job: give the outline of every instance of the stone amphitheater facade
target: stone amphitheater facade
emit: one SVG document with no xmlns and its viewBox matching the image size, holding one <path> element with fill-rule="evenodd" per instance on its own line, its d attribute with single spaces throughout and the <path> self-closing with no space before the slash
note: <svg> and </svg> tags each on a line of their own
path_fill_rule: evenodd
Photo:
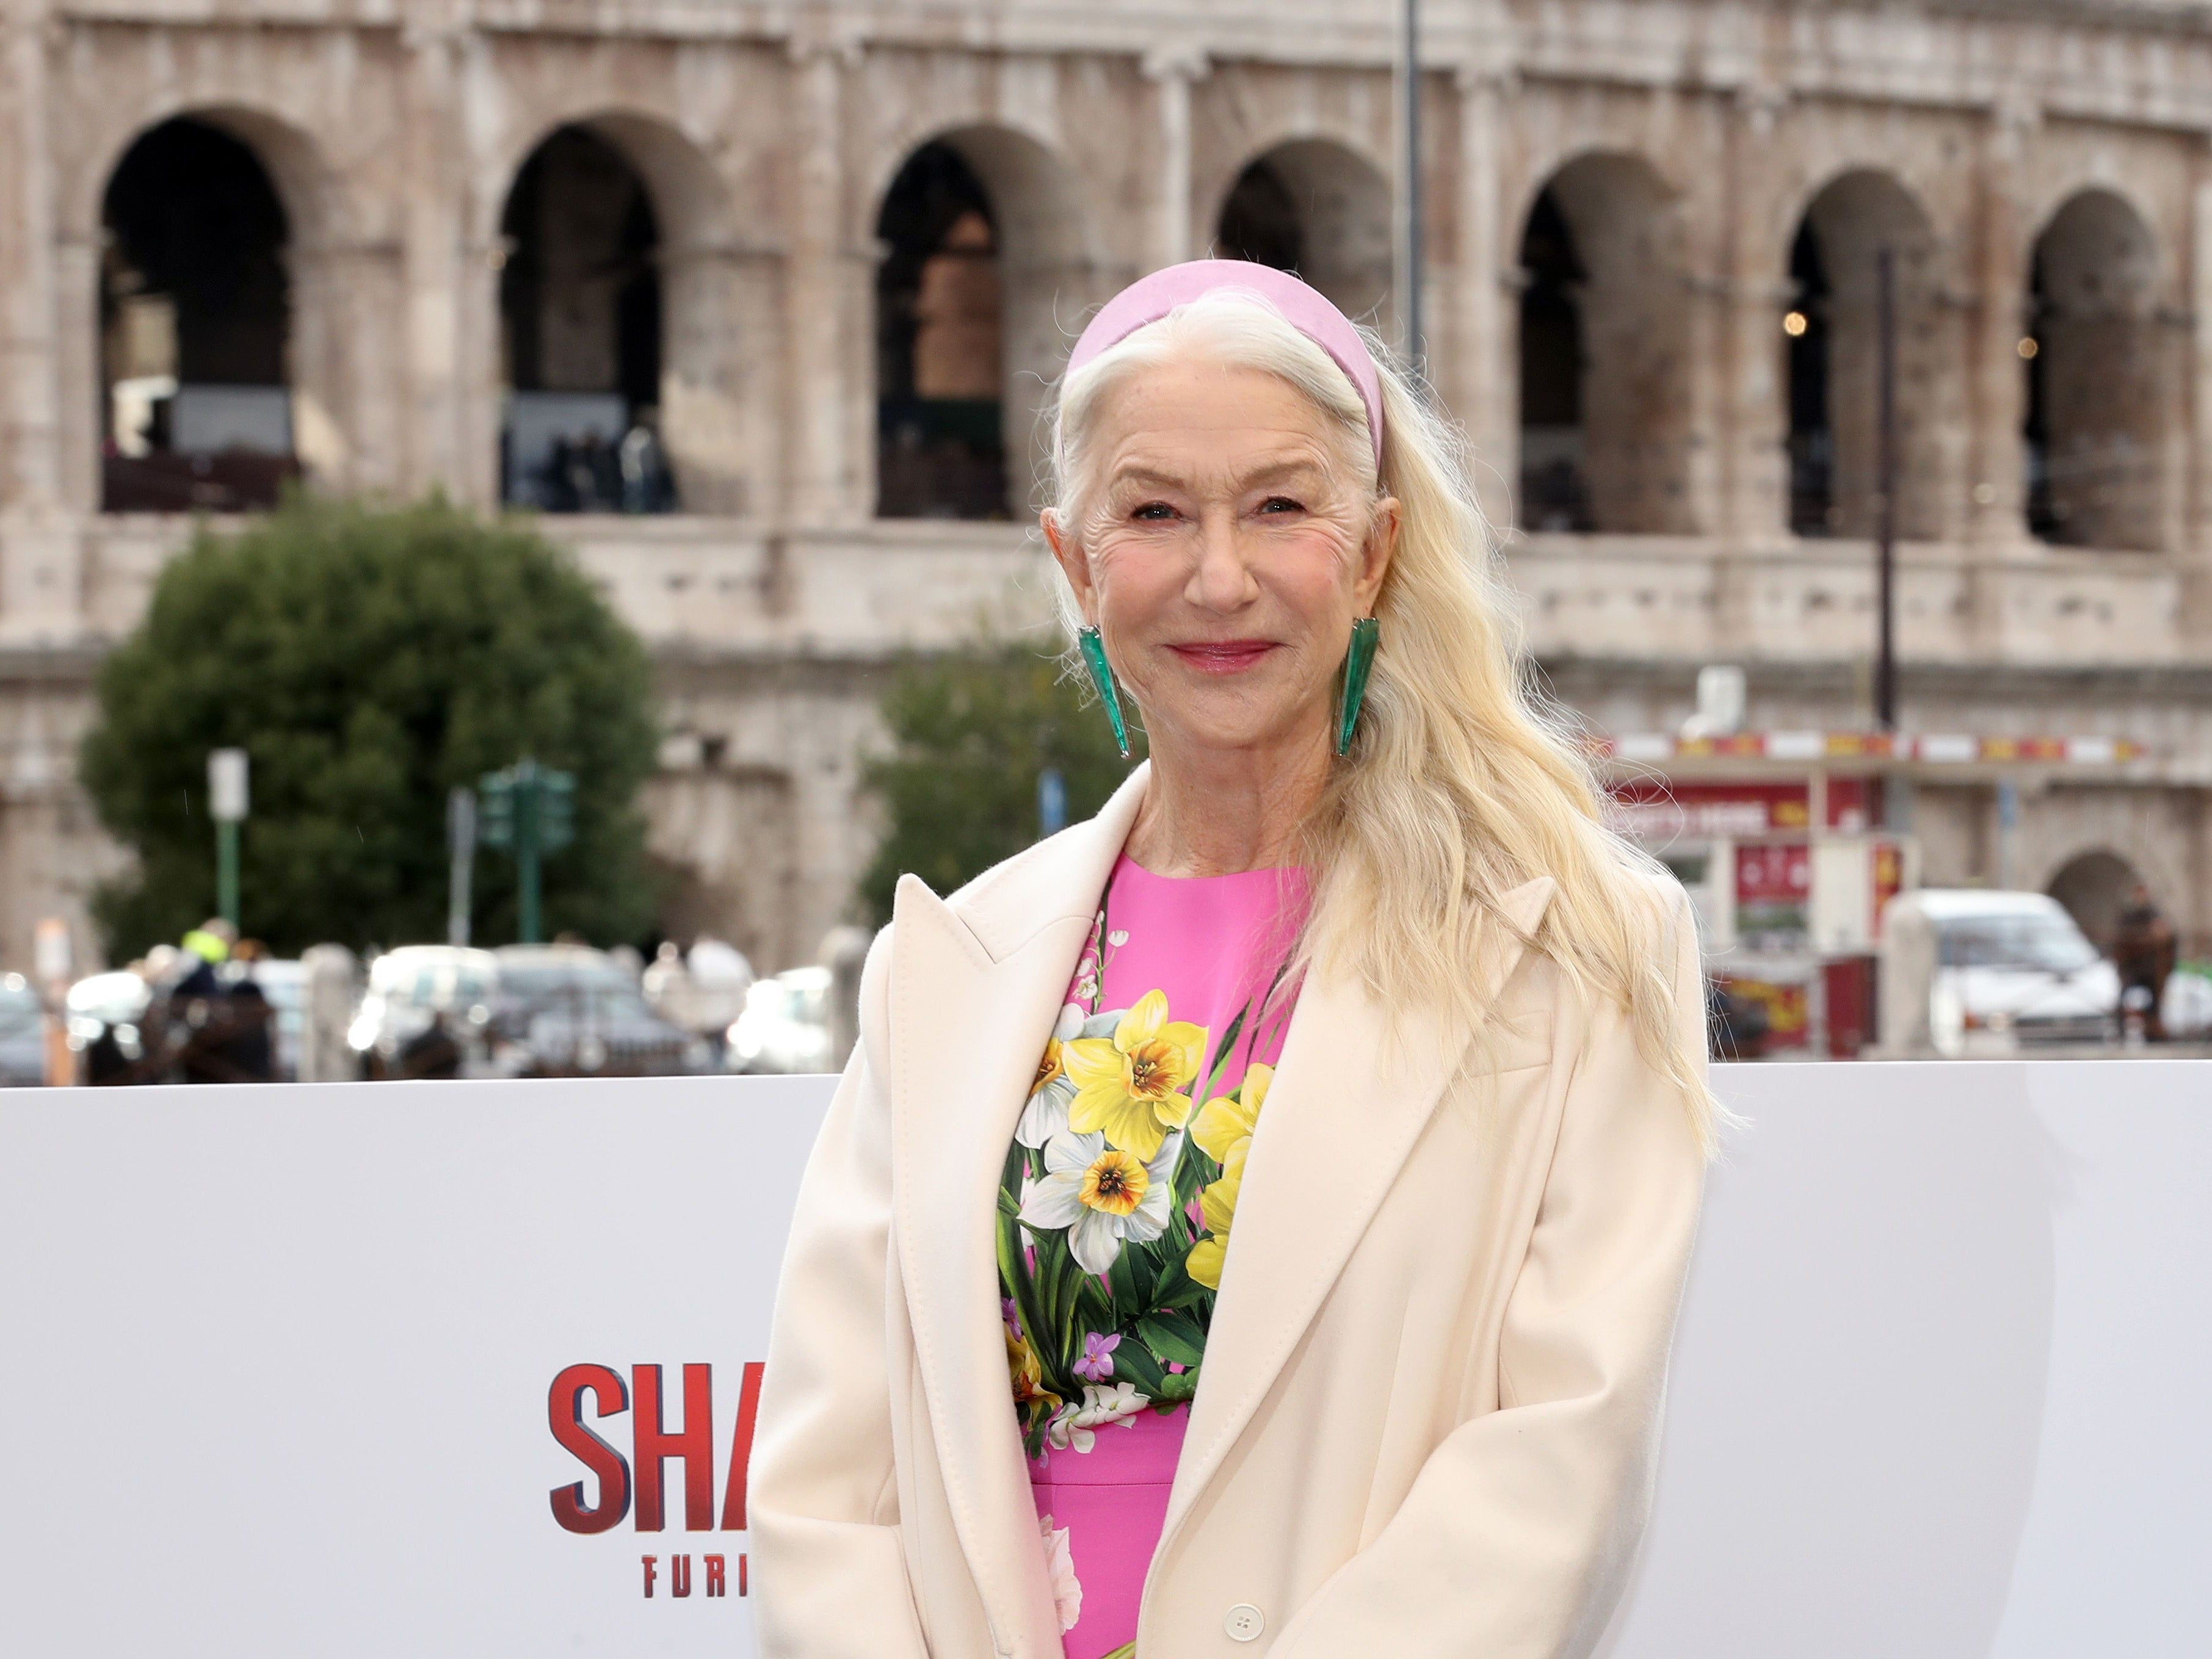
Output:
<svg viewBox="0 0 2212 1659">
<path fill-rule="evenodd" d="M 1024 519 L 1035 461 L 1030 416 L 1086 309 L 1143 270 L 1224 246 L 1283 251 L 1342 303 L 1391 333 L 1397 0 L 9 0 L 0 33 L 0 281 L 9 370 L 0 386 L 0 966 L 25 966 L 35 917 L 71 915 L 117 861 L 71 778 L 96 659 L 132 622 L 192 519 L 131 489 L 132 388 L 184 383 L 167 421 L 281 420 L 289 451 L 318 487 L 495 505 L 516 492 L 522 419 L 652 419 L 679 511 L 550 512 L 545 520 L 658 653 L 669 734 L 651 797 L 655 851 L 686 877 L 670 927 L 730 932 L 770 965 L 802 960 L 845 908 L 872 835 L 858 773 L 885 665 L 900 652 L 1040 623 L 1045 572 Z M 1703 663 L 1741 663 L 1759 727 L 1863 726 L 1870 642 L 1874 270 L 1888 249 L 1902 341 L 1899 627 L 1907 729 L 2129 738 L 2140 755 L 2024 774 L 2014 879 L 2045 885 L 2085 857 L 2137 871 L 2201 938 L 2212 916 L 2212 8 L 2154 1 L 1427 0 L 1421 88 L 1426 360 L 1481 464 L 1537 650 L 1556 689 L 1614 733 L 1678 726 Z M 266 182 L 275 335 L 214 336 L 157 294 L 118 214 L 155 212 L 173 177 L 218 179 L 241 153 Z M 1931 881 L 1987 879 L 1997 819 L 1993 773 L 1923 778 L 1912 808 Z M 958 456 L 967 493 L 943 500 L 915 456 Z"/>
</svg>

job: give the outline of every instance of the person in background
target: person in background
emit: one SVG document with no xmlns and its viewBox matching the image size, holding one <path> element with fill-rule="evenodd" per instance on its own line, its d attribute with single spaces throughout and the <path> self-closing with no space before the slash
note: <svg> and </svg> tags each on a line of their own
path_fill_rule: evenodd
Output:
<svg viewBox="0 0 2212 1659">
<path fill-rule="evenodd" d="M 2122 984 L 2122 1017 L 2124 1021 L 2130 1000 L 2143 1004 L 2144 1037 L 2150 1041 L 2164 1041 L 2166 1035 L 2161 1014 L 2165 988 L 2178 960 L 2178 942 L 2173 928 L 2157 906 L 2145 884 L 2136 884 L 2119 915 L 2114 938 L 2114 960 Z"/>
<path fill-rule="evenodd" d="M 217 970 L 228 959 L 238 933 L 228 919 L 214 917 L 184 935 L 175 967 L 176 977 L 168 984 L 166 994 L 173 1002 L 216 996 L 222 992 Z"/>
<path fill-rule="evenodd" d="M 213 1047 L 215 1057 L 233 1075 L 218 1081 L 267 1082 L 274 1080 L 273 1009 L 254 975 L 254 965 L 268 959 L 267 948 L 259 940 L 240 939 L 230 953 L 233 972 L 223 984 L 222 1033 Z"/>
</svg>

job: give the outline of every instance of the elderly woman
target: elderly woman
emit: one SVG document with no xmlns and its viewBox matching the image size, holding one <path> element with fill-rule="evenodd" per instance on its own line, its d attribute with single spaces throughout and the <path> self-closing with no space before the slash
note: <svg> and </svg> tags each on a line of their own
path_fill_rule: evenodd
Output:
<svg viewBox="0 0 2212 1659">
<path fill-rule="evenodd" d="M 1265 1650 L 1288 1659 L 1584 1655 L 1601 1638 L 1646 1516 L 1665 1370 L 1711 1134 L 1697 942 L 1680 891 L 1608 832 L 1581 750 L 1523 692 L 1508 597 L 1447 428 L 1379 347 L 1295 277 L 1243 262 L 1204 261 L 1153 274 L 1110 301 L 1081 336 L 1060 389 L 1046 536 L 1066 583 L 1062 605 L 1117 736 L 1139 715 L 1152 754 L 1096 818 L 1035 846 L 943 900 L 909 876 L 863 973 L 860 1040 L 801 1187 L 771 1340 L 750 1480 L 760 1632 L 770 1659 L 1181 1659 Z"/>
</svg>

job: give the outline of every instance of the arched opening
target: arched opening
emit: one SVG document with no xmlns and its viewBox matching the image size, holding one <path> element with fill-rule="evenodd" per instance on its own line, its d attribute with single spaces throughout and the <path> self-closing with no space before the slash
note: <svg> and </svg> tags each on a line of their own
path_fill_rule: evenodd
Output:
<svg viewBox="0 0 2212 1659">
<path fill-rule="evenodd" d="M 1679 216 L 1671 193 L 1645 162 L 1632 157 L 1593 154 L 1567 164 L 1538 192 L 1526 219 L 1520 249 L 1520 519 L 1524 528 L 1626 533 L 1692 531 L 1689 482 L 1690 421 L 1686 268 Z"/>
<path fill-rule="evenodd" d="M 1005 377 L 999 238 L 990 195 L 964 157 L 950 143 L 937 141 L 920 148 L 902 169 L 884 197 L 877 232 L 885 251 L 877 277 L 878 407 L 878 515 L 889 518 L 999 518 L 1010 516 L 1002 397 Z"/>
<path fill-rule="evenodd" d="M 1522 243 L 1519 368 L 1521 426 L 1521 521 L 1526 529 L 1551 531 L 1587 531 L 1595 528 L 1587 482 L 1582 398 L 1586 369 L 1579 297 L 1587 276 L 1576 255 L 1571 231 L 1552 191 L 1540 194 L 1531 213 Z"/>
<path fill-rule="evenodd" d="M 2060 868 L 2049 884 L 2048 893 L 2063 906 L 2094 943 L 2108 954 L 2113 948 L 2122 911 L 2143 879 L 2130 862 L 2110 850 L 2096 849 L 2076 855 Z"/>
<path fill-rule="evenodd" d="M 1934 231 L 1919 204 L 1893 178 L 1859 169 L 1838 177 L 1815 197 L 1800 221 L 1791 256 L 1792 299 L 1783 320 L 1790 424 L 1790 527 L 1800 535 L 1865 536 L 1874 533 L 1879 516 L 1879 274 L 1885 252 L 1891 264 L 1896 330 L 1899 532 L 1925 540 L 1942 533 L 1936 405 L 1948 360 L 1941 347 Z"/>
<path fill-rule="evenodd" d="M 1216 250 L 1218 257 L 1243 259 L 1296 273 L 1355 320 L 1387 330 L 1394 281 L 1389 183 L 1370 163 L 1340 143 L 1306 138 L 1277 145 L 1245 166 L 1225 198 L 1218 221 Z"/>
<path fill-rule="evenodd" d="M 948 130 L 908 154 L 883 194 L 873 228 L 884 252 L 877 288 L 878 403 L 878 514 L 894 518 L 1005 518 L 1025 505 L 1042 455 L 1041 409 L 1073 342 L 1070 327 L 1119 282 L 1092 255 L 1079 182 L 1059 154 L 1026 135 L 1002 126 L 971 126 Z"/>
<path fill-rule="evenodd" d="M 2162 360 L 2156 314 L 2159 256 L 2149 227 L 2129 203 L 2106 190 L 2087 190 L 2073 196 L 2053 217 L 2033 245 L 2030 329 L 2020 344 L 2027 381 L 2025 438 L 2029 529 L 2045 542 L 2072 546 L 2154 550 L 2160 546 L 2169 366 Z"/>
<path fill-rule="evenodd" d="M 102 391 L 101 506 L 108 512 L 241 511 L 273 506 L 287 480 L 297 475 L 290 391 L 290 282 L 287 264 L 291 225 L 269 173 L 250 146 L 212 122 L 186 116 L 165 121 L 138 137 L 118 164 L 103 196 L 99 307 Z"/>
<path fill-rule="evenodd" d="M 560 127 L 536 148 L 519 172 L 502 212 L 500 287 L 504 403 L 501 455 L 501 496 L 507 503 L 552 512 L 673 511 L 679 500 L 662 439 L 663 299 L 660 266 L 661 232 L 646 182 L 620 148 L 587 126 Z"/>
</svg>

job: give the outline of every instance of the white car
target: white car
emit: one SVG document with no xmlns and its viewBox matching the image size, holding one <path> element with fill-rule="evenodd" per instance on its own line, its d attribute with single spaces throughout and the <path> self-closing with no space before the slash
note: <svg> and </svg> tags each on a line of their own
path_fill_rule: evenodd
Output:
<svg viewBox="0 0 2212 1659">
<path fill-rule="evenodd" d="M 727 1057 L 731 1069 L 749 1073 L 820 1073 L 832 1070 L 828 1010 L 832 977 L 827 966 L 802 966 L 754 983 L 747 992 L 742 1012 L 729 1028 Z"/>
<path fill-rule="evenodd" d="M 2041 1045 L 2104 1044 L 2118 1038 L 2121 989 L 2118 973 L 2055 899 L 2033 892 L 1927 889 L 1899 896 L 1887 914 L 1884 930 L 1930 936 L 1926 1034 L 1937 1053 L 1956 1057 L 1995 1057 Z"/>
</svg>

